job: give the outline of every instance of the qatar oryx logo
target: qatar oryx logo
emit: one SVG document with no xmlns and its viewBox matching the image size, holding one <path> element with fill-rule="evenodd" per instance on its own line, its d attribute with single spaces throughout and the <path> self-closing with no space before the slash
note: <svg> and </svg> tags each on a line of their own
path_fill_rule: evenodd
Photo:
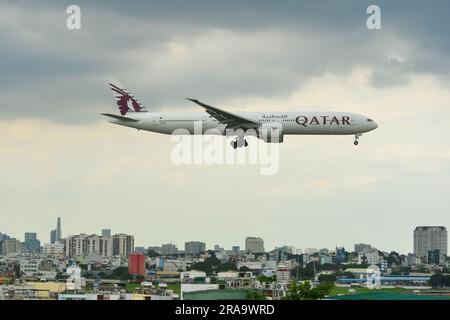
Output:
<svg viewBox="0 0 450 320">
<path fill-rule="evenodd" d="M 295 120 L 297 124 L 301 125 L 305 127 L 312 125 L 327 125 L 325 124 L 334 125 L 332 124 L 341 125 L 350 125 L 350 117 L 348 116 L 343 116 L 339 119 L 338 117 L 334 116 L 333 117 L 327 116 L 318 116 L 320 117 L 314 116 L 310 118 L 306 116 L 298 116 Z"/>
<path fill-rule="evenodd" d="M 134 98 L 128 90 L 111 83 L 110 82 L 110 86 L 113 92 L 116 99 L 116 102 L 122 116 L 128 114 L 126 113 L 130 111 L 139 112 L 146 112 L 146 109 L 138 100 Z"/>
</svg>

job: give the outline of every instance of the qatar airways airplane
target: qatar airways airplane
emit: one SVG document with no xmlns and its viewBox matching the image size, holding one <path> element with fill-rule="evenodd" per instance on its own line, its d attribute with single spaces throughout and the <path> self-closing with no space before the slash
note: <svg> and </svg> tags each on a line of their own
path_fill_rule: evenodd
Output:
<svg viewBox="0 0 450 320">
<path fill-rule="evenodd" d="M 233 113 L 203 103 L 195 99 L 188 99 L 205 109 L 204 112 L 174 112 L 166 113 L 150 112 L 126 89 L 118 83 L 109 83 L 115 97 L 120 114 L 105 113 L 101 115 L 109 117 L 111 123 L 142 130 L 165 134 L 171 134 L 178 129 L 184 129 L 187 134 L 206 134 L 225 135 L 235 137 L 231 143 L 233 148 L 248 146 L 245 137 L 251 135 L 270 143 L 282 143 L 284 135 L 355 135 L 354 144 L 358 146 L 358 139 L 362 134 L 377 129 L 377 124 L 371 119 L 361 115 L 347 112 L 315 112 L 293 111 L 283 112 L 279 111 L 273 112 L 245 112 Z"/>
</svg>

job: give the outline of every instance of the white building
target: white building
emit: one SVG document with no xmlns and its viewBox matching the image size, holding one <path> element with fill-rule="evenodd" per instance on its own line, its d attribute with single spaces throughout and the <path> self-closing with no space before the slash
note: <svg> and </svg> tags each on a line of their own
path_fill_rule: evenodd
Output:
<svg viewBox="0 0 450 320">
<path fill-rule="evenodd" d="M 80 234 L 67 237 L 65 240 L 65 252 L 68 257 L 78 256 L 85 257 L 92 254 L 98 254 L 104 257 L 109 257 L 113 256 L 113 244 L 116 239 L 116 242 L 118 255 L 125 255 L 131 253 L 134 247 L 134 240 L 130 240 L 127 235 L 120 235 L 116 238 L 108 236 L 99 236 L 94 234 L 92 235 Z"/>
<path fill-rule="evenodd" d="M 245 267 L 251 270 L 259 270 L 263 269 L 263 262 L 253 261 L 238 261 L 237 264 L 237 268 L 238 270 L 243 267 Z"/>
<path fill-rule="evenodd" d="M 20 261 L 20 270 L 24 275 L 26 277 L 31 277 L 35 276 L 38 272 L 41 261 L 40 259 L 24 259 Z"/>
<path fill-rule="evenodd" d="M 64 243 L 56 242 L 54 243 L 48 243 L 44 244 L 43 249 L 43 255 L 64 255 L 65 251 L 65 247 Z"/>
<path fill-rule="evenodd" d="M 276 282 L 279 283 L 289 283 L 290 281 L 290 271 L 287 265 L 283 264 L 280 263 L 277 268 L 276 277 Z"/>
<path fill-rule="evenodd" d="M 167 272 L 171 272 L 186 271 L 187 269 L 187 262 L 186 260 L 176 259 L 167 259 L 169 260 L 164 260 L 163 271 Z"/>
</svg>

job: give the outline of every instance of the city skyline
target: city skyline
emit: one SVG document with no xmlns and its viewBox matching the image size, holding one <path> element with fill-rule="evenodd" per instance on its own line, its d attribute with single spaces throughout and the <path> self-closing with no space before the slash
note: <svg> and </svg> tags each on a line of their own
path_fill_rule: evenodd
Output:
<svg viewBox="0 0 450 320">
<path fill-rule="evenodd" d="M 134 247 L 143 247 L 146 249 L 149 247 L 160 247 L 163 245 L 172 245 L 176 246 L 177 250 L 184 252 L 186 244 L 199 243 L 206 243 L 206 250 L 214 250 L 216 246 L 222 247 L 226 250 L 232 250 L 234 246 L 239 246 L 241 250 L 245 250 L 247 239 L 261 239 L 265 248 L 265 252 L 270 252 L 276 248 L 280 248 L 284 246 L 294 247 L 296 249 L 300 249 L 304 254 L 306 250 L 314 248 L 318 250 L 323 249 L 329 249 L 332 251 L 343 246 L 347 252 L 352 252 L 355 245 L 364 245 L 368 244 L 373 247 L 381 251 L 388 252 L 394 251 L 402 254 L 415 253 L 414 246 L 416 240 L 415 237 L 415 233 L 418 228 L 439 228 L 444 227 L 446 230 L 446 226 L 416 226 L 410 231 L 411 249 L 409 250 L 403 250 L 392 248 L 379 247 L 376 243 L 365 241 L 355 241 L 346 245 L 340 245 L 320 246 L 312 244 L 310 245 L 299 245 L 288 243 L 280 243 L 273 245 L 268 245 L 264 237 L 256 235 L 245 235 L 242 239 L 231 244 L 230 245 L 224 244 L 219 241 L 209 243 L 201 238 L 195 238 L 181 239 L 177 242 L 173 241 L 173 237 L 168 241 L 163 241 L 159 243 L 141 243 L 138 238 L 136 242 L 136 236 L 132 233 L 127 233 L 134 236 Z M 70 236 L 76 236 L 82 234 L 89 236 L 92 235 L 103 237 L 102 231 L 106 230 L 110 232 L 109 236 L 111 237 L 117 234 L 125 234 L 125 232 L 116 232 L 110 228 L 106 229 L 103 227 L 92 232 L 88 232 L 80 230 L 72 233 L 61 236 L 63 240 Z M 27 234 L 36 234 L 42 245 L 50 243 L 46 241 L 42 241 L 39 236 L 39 232 L 31 231 L 26 231 L 22 233 L 24 240 Z M 0 234 L 9 236 L 22 242 L 22 237 L 0 230 Z"/>
<path fill-rule="evenodd" d="M 285 244 L 302 247 L 351 247 L 354 242 L 363 242 L 388 251 L 412 252 L 412 230 L 419 225 L 450 225 L 448 193 L 450 186 L 450 131 L 447 120 L 450 116 L 449 2 L 389 1 L 380 3 L 382 26 L 381 30 L 369 30 L 366 25 L 368 1 L 285 2 L 258 1 L 258 5 L 241 1 L 214 2 L 202 0 L 190 4 L 185 1 L 134 1 L 132 5 L 119 1 L 75 1 L 81 10 L 81 30 L 68 30 L 66 6 L 55 0 L 29 1 L 4 0 L 0 4 L 0 33 L 2 48 L 0 53 L 2 110 L 0 146 L 0 221 L 1 231 L 19 237 L 27 230 L 36 232 L 44 243 L 58 216 L 63 217 L 63 234 L 98 233 L 104 227 L 134 235 L 139 246 L 175 242 L 181 249 L 185 240 L 201 240 L 211 247 L 217 242 L 228 248 L 238 243 L 243 248 L 245 236 L 252 235 L 263 237 L 266 249 Z M 169 137 L 112 126 L 99 114 L 116 110 L 106 81 L 116 77 L 133 92 L 148 109 L 156 111 L 200 111 L 185 97 L 191 97 L 230 111 L 281 110 L 349 111 L 373 117 L 379 126 L 372 134 L 361 137 L 358 147 L 353 146 L 353 137 L 287 137 L 285 143 L 279 145 L 279 173 L 273 176 L 261 176 L 258 165 L 176 165 L 170 160 L 174 144 Z"/>
</svg>

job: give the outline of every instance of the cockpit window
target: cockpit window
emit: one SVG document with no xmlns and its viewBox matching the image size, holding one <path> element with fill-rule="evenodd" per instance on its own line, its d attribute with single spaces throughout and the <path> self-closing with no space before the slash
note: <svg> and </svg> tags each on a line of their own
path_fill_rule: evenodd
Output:
<svg viewBox="0 0 450 320">
<path fill-rule="evenodd" d="M 367 122 L 373 122 L 373 120 L 371 119 L 367 119 Z"/>
</svg>

